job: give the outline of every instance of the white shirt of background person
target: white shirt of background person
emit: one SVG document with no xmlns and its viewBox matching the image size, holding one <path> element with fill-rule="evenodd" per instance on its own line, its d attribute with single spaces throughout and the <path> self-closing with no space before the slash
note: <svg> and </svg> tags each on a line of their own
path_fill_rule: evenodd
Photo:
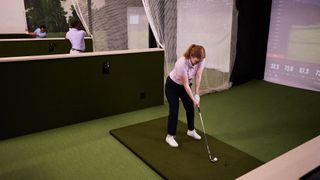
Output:
<svg viewBox="0 0 320 180">
<path fill-rule="evenodd" d="M 85 44 L 84 37 L 86 36 L 86 32 L 82 30 L 78 30 L 77 28 L 70 28 L 66 35 L 66 39 L 68 39 L 72 45 L 72 47 L 70 51 L 70 54 L 74 54 L 81 53 L 85 51 Z"/>
<path fill-rule="evenodd" d="M 37 28 L 34 32 L 37 38 L 44 38 L 48 35 L 47 34 L 46 32 L 41 32 L 40 28 Z"/>
</svg>

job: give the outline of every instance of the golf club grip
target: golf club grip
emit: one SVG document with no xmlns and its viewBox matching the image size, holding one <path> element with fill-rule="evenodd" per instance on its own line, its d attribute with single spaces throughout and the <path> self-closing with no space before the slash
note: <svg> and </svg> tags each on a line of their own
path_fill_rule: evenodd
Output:
<svg viewBox="0 0 320 180">
<path fill-rule="evenodd" d="M 197 107 L 198 109 L 199 114 L 201 111 L 200 112 L 200 107 Z"/>
</svg>

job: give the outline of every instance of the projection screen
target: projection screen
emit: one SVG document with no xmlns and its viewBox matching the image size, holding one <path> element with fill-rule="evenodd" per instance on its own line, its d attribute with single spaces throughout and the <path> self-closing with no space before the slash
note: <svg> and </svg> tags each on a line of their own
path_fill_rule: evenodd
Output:
<svg viewBox="0 0 320 180">
<path fill-rule="evenodd" d="M 268 45 L 264 80 L 271 82 L 311 90 L 320 91 L 320 0 L 272 0 L 272 6 L 270 24 Z"/>
</svg>

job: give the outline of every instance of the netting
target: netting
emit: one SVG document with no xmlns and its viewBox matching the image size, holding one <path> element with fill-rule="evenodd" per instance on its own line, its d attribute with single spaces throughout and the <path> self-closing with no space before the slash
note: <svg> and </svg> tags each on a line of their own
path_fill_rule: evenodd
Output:
<svg viewBox="0 0 320 180">
<path fill-rule="evenodd" d="M 143 5 L 141 0 L 73 0 L 74 5 L 78 15 L 82 20 L 83 24 L 86 28 L 86 32 L 91 32 L 94 40 L 94 47 L 95 51 L 100 51 L 121 50 L 143 48 L 148 48 L 148 25 L 146 16 L 143 10 Z"/>
<path fill-rule="evenodd" d="M 200 89 L 201 94 L 227 89 L 232 85 L 229 81 L 233 66 L 235 57 L 235 49 L 237 22 L 237 11 L 233 0 L 220 0 L 216 1 L 208 0 L 142 0 L 144 5 L 149 22 L 159 45 L 165 49 L 165 76 L 168 75 L 174 66 L 175 61 L 180 57 L 190 44 L 199 44 L 204 46 L 207 52 L 206 67 L 203 74 L 203 78 Z"/>
</svg>

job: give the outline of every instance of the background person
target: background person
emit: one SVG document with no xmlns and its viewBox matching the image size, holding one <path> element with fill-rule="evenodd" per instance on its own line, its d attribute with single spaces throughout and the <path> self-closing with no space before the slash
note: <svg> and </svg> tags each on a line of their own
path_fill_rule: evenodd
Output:
<svg viewBox="0 0 320 180">
<path fill-rule="evenodd" d="M 172 147 L 178 147 L 178 143 L 174 140 L 176 133 L 177 126 L 179 107 L 179 98 L 180 98 L 186 111 L 188 126 L 187 135 L 192 137 L 197 140 L 201 140 L 201 136 L 196 133 L 194 126 L 194 104 L 198 107 L 200 107 L 200 103 L 199 88 L 200 86 L 202 73 L 204 68 L 205 56 L 205 50 L 202 46 L 198 45 L 192 44 L 187 50 L 182 57 L 177 60 L 173 69 L 167 78 L 165 86 L 165 92 L 169 105 L 169 111 L 167 131 L 166 142 Z M 191 89 L 191 82 L 195 76 L 195 96 Z"/>
<path fill-rule="evenodd" d="M 29 35 L 33 36 L 31 37 L 41 38 L 45 38 L 47 37 L 46 26 L 44 25 L 42 25 L 33 32 L 29 32 Z"/>
<path fill-rule="evenodd" d="M 66 34 L 66 40 L 67 38 L 70 42 L 72 46 L 71 51 L 70 49 L 70 54 L 82 53 L 85 52 L 85 43 L 84 38 L 86 35 L 86 33 L 83 29 L 82 31 L 82 26 L 80 20 L 76 20 L 71 23 L 71 27 L 67 33 Z"/>
</svg>

